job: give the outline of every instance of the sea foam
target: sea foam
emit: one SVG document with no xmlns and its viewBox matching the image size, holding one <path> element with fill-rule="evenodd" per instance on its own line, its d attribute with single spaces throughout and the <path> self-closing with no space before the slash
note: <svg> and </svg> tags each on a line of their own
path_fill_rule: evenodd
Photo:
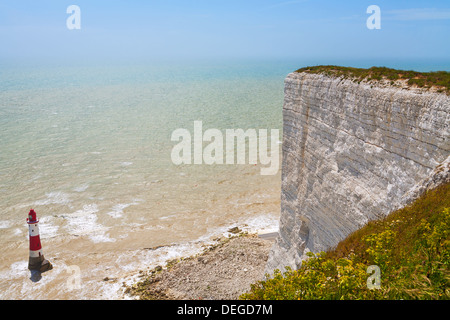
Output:
<svg viewBox="0 0 450 320">
<path fill-rule="evenodd" d="M 34 205 L 44 205 L 57 204 L 68 205 L 73 201 L 69 199 L 69 195 L 63 192 L 57 191 L 58 192 L 54 192 L 46 193 L 47 198 L 45 199 L 38 200 L 34 202 Z"/>
<path fill-rule="evenodd" d="M 70 234 L 75 235 L 86 235 L 90 238 L 92 242 L 96 243 L 101 242 L 112 242 L 116 240 L 109 237 L 106 233 L 108 228 L 97 222 L 98 218 L 96 213 L 99 211 L 97 204 L 89 204 L 82 207 L 84 208 L 70 214 L 64 215 L 62 216 L 67 219 L 68 223 L 65 228 Z"/>
</svg>

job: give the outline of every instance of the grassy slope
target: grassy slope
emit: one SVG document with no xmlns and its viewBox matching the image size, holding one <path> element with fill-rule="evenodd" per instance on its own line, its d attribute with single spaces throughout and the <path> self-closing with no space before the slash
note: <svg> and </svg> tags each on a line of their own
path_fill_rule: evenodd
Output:
<svg viewBox="0 0 450 320">
<path fill-rule="evenodd" d="M 357 68 L 336 66 L 320 66 L 307 67 L 296 70 L 296 72 L 321 73 L 333 76 L 349 78 L 359 82 L 363 80 L 374 81 L 385 79 L 390 80 L 392 85 L 397 80 L 406 80 L 409 86 L 416 86 L 424 88 L 437 87 L 439 92 L 445 92 L 446 94 L 450 94 L 450 72 L 442 71 L 422 73 L 421 72 L 413 71 L 398 70 L 384 67 L 372 67 L 368 69 Z"/>
<path fill-rule="evenodd" d="M 314 255 L 310 253 L 310 258 L 304 262 L 301 268 L 295 271 L 288 269 L 283 273 L 277 271 L 272 278 L 253 284 L 250 292 L 242 295 L 240 299 L 407 299 L 450 299 L 450 183 L 428 192 L 409 206 L 394 212 L 381 220 L 371 222 L 348 237 L 331 250 Z M 377 289 L 368 289 L 367 282 L 369 275 L 366 268 L 371 265 L 378 265 L 381 271 L 381 287 Z"/>
</svg>

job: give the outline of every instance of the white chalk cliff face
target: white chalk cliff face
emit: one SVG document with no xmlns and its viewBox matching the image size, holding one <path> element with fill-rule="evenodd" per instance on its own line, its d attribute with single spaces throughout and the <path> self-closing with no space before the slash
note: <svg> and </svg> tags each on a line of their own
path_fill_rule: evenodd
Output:
<svg viewBox="0 0 450 320">
<path fill-rule="evenodd" d="M 285 267 L 298 268 L 307 251 L 318 252 L 335 246 L 352 232 L 360 228 L 367 222 L 387 214 L 417 197 L 424 181 L 430 181 L 430 176 L 438 166 L 441 174 L 443 166 L 448 173 L 450 148 L 449 132 L 450 116 L 450 99 L 448 95 L 360 83 L 319 74 L 301 73 L 290 73 L 285 80 L 285 99 L 283 109 L 283 146 L 281 213 L 279 235 L 271 251 L 265 272 L 271 273 L 276 268 L 283 272 Z"/>
</svg>

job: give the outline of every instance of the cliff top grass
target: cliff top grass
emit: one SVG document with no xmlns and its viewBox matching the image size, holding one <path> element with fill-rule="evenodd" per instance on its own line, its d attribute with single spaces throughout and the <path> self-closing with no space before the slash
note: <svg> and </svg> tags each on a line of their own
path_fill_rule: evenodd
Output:
<svg viewBox="0 0 450 320">
<path fill-rule="evenodd" d="M 313 299 L 445 299 L 450 299 L 450 184 L 448 183 L 427 192 L 409 206 L 394 212 L 382 219 L 370 222 L 338 244 L 336 248 L 316 254 L 308 253 L 309 257 L 298 270 L 288 269 L 283 273 L 277 269 L 273 276 L 252 285 L 250 292 L 241 295 L 241 299 L 255 300 L 276 299 L 296 300 Z M 376 288 L 370 288 L 368 282 L 374 284 L 372 276 L 368 271 L 369 266 L 379 266 L 381 284 Z"/>
<path fill-rule="evenodd" d="M 409 70 L 400 70 L 384 67 L 372 67 L 368 69 L 327 65 L 321 65 L 317 66 L 306 67 L 296 70 L 296 72 L 305 72 L 319 74 L 324 74 L 329 76 L 342 77 L 354 80 L 358 82 L 365 81 L 376 81 L 387 80 L 391 85 L 395 85 L 397 81 L 404 81 L 409 86 L 414 87 L 414 86 L 425 89 L 436 88 L 436 92 L 450 94 L 450 72 L 445 71 L 427 72 L 420 72 Z"/>
</svg>

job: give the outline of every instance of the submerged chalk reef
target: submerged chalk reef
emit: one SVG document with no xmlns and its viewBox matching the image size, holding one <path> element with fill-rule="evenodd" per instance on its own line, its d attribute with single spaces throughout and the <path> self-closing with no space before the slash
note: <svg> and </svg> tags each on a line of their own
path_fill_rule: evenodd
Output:
<svg viewBox="0 0 450 320">
<path fill-rule="evenodd" d="M 323 72 L 308 72 L 307 68 L 288 75 L 285 81 L 285 94 L 283 110 L 283 151 L 280 231 L 279 235 L 271 251 L 265 272 L 270 273 L 275 269 L 284 270 L 285 265 L 297 269 L 308 251 L 319 252 L 335 246 L 348 235 L 368 222 L 403 206 L 415 199 L 427 188 L 439 184 L 441 180 L 448 180 L 450 145 L 449 139 L 450 97 L 441 90 L 416 90 L 396 85 L 392 82 L 356 81 L 350 77 Z"/>
</svg>

